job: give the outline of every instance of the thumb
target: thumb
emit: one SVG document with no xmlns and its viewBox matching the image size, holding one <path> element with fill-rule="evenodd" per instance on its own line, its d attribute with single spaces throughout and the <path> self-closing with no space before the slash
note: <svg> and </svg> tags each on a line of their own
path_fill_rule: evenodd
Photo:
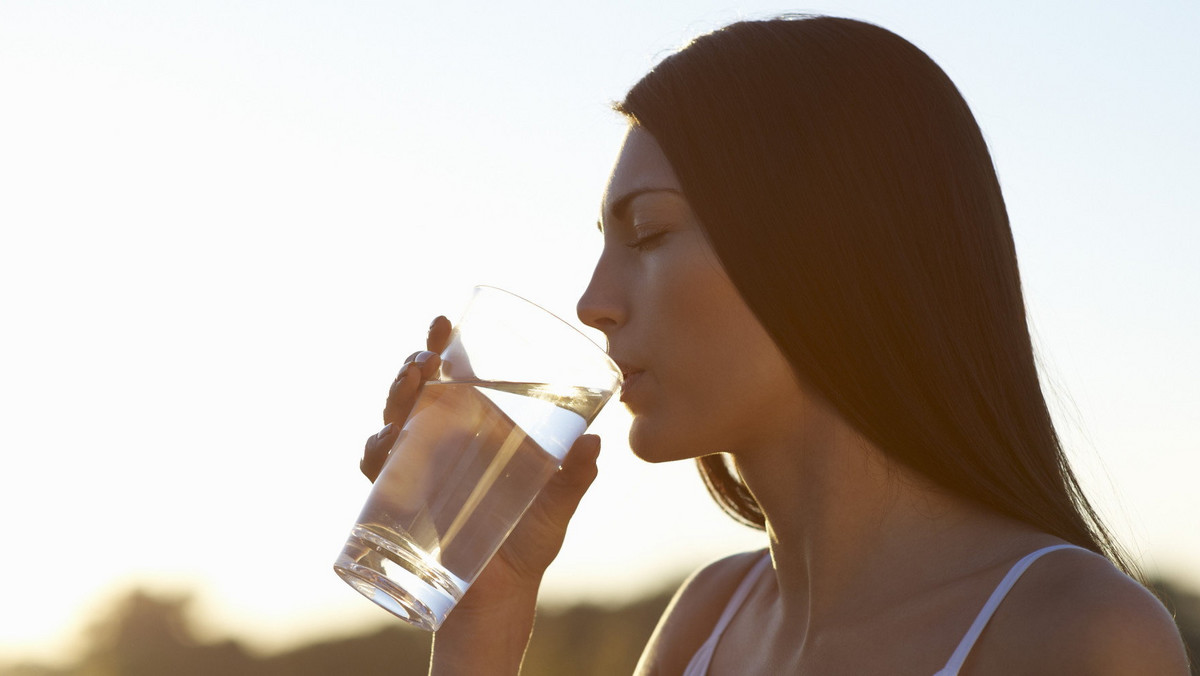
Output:
<svg viewBox="0 0 1200 676">
<path fill-rule="evenodd" d="M 598 474 L 597 460 L 600 450 L 600 438 L 595 435 L 581 435 L 572 446 L 567 455 L 560 471 L 555 474 L 542 491 L 546 508 L 546 518 L 564 530 L 583 496 Z"/>
<path fill-rule="evenodd" d="M 568 524 L 582 497 L 598 474 L 596 462 L 600 449 L 600 439 L 594 435 L 583 435 L 573 444 L 561 468 L 543 488 L 511 535 L 504 548 L 513 568 L 525 577 L 540 578 L 541 574 L 557 555 L 562 546 Z"/>
</svg>

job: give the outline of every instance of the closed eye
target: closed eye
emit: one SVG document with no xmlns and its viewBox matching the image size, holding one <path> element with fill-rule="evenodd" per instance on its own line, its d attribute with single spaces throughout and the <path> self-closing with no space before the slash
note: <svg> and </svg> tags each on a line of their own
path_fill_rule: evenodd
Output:
<svg viewBox="0 0 1200 676">
<path fill-rule="evenodd" d="M 661 238 L 667 234 L 667 230 L 657 230 L 642 235 L 626 243 L 627 247 L 640 251 L 645 251 L 653 248 L 660 242 Z"/>
</svg>

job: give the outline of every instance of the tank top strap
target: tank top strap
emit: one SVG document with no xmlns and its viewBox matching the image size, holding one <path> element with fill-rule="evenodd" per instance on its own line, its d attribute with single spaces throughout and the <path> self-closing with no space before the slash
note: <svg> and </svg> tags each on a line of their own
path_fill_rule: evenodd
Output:
<svg viewBox="0 0 1200 676">
<path fill-rule="evenodd" d="M 1014 564 L 992 593 L 944 667 L 933 676 L 956 676 L 964 663 L 974 645 L 1001 603 L 1022 575 L 1037 559 L 1050 552 L 1065 549 L 1077 549 L 1089 551 L 1081 547 L 1070 544 L 1061 544 L 1041 548 L 1027 555 Z"/>
<path fill-rule="evenodd" d="M 726 605 L 722 614 L 709 636 L 689 662 L 682 676 L 705 676 L 717 645 L 721 636 L 749 595 L 755 584 L 769 566 L 771 559 L 768 551 L 764 553 L 760 560 L 748 571 Z"/>
</svg>

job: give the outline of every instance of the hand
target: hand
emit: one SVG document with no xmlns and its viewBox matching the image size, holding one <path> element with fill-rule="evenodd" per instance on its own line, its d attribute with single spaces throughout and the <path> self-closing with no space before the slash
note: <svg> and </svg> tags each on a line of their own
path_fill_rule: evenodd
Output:
<svg viewBox="0 0 1200 676">
<path fill-rule="evenodd" d="M 437 632 L 431 674 L 517 673 L 532 628 L 537 595 L 544 572 L 560 551 L 569 520 L 597 473 L 596 460 L 600 450 L 600 439 L 593 435 L 583 435 L 573 444 L 560 469 L 542 490 L 519 523 Z M 437 354 L 446 349 L 451 331 L 450 322 L 439 316 L 431 325 L 425 351 L 411 354 L 390 388 L 384 414 L 385 428 L 367 440 L 359 469 L 373 482 L 378 476 L 404 424 L 412 411 L 423 384 L 437 373 L 441 362 Z"/>
<path fill-rule="evenodd" d="M 360 464 L 360 470 L 372 483 L 377 478 L 394 444 L 418 397 L 422 385 L 436 374 L 440 365 L 439 354 L 447 347 L 452 329 L 450 322 L 445 316 L 439 316 L 431 323 L 426 342 L 426 350 L 415 352 L 408 357 L 390 387 L 386 405 L 383 412 L 385 427 L 376 434 L 368 438 Z"/>
<path fill-rule="evenodd" d="M 466 594 L 451 616 L 471 614 L 472 608 L 485 609 L 505 604 L 514 595 L 536 595 L 543 573 L 561 549 L 567 525 L 581 498 L 597 474 L 596 460 L 600 449 L 599 437 L 584 434 L 575 442 L 565 459 L 561 470 L 554 475 L 532 504 L 505 543 Z M 426 351 L 416 352 L 409 356 L 391 385 L 383 414 L 386 425 L 379 433 L 368 438 L 360 464 L 361 471 L 373 482 L 377 478 L 405 422 L 412 411 L 423 384 L 437 373 L 440 363 L 439 353 L 446 349 L 452 328 L 448 319 L 440 315 L 431 324 L 427 338 Z"/>
<path fill-rule="evenodd" d="M 600 438 L 594 435 L 582 435 L 572 446 L 562 465 L 535 499 L 505 542 L 447 619 L 447 623 L 470 613 L 491 611 L 517 598 L 535 597 L 544 572 L 560 551 L 569 522 L 583 496 L 597 475 L 596 461 L 600 451 Z"/>
<path fill-rule="evenodd" d="M 596 475 L 596 459 L 600 449 L 599 437 L 584 434 L 572 446 L 560 470 L 540 493 L 504 544 L 451 612 L 435 635 L 429 676 L 463 676 L 481 674 L 497 676 L 514 676 L 518 674 L 533 627 L 538 589 L 544 572 L 560 550 L 568 522 L 583 495 Z"/>
</svg>

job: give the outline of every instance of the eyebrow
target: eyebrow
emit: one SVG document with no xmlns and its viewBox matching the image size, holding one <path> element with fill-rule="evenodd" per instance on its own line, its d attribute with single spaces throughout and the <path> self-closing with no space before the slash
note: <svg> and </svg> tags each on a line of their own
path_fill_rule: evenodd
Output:
<svg viewBox="0 0 1200 676">
<path fill-rule="evenodd" d="M 679 190 L 674 188 L 660 187 L 648 187 L 633 190 L 623 195 L 612 203 L 611 213 L 614 218 L 624 218 L 629 206 L 633 199 L 644 194 L 651 193 L 671 193 L 683 198 L 683 193 Z M 603 233 L 603 217 L 597 221 L 597 228 Z"/>
</svg>

